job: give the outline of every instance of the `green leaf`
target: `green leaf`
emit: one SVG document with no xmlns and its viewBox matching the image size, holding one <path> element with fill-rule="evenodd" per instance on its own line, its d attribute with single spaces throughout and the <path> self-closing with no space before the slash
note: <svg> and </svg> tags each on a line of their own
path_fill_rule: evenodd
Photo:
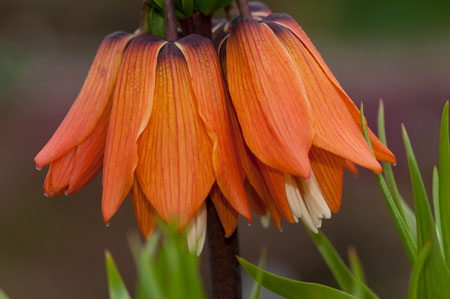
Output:
<svg viewBox="0 0 450 299">
<path fill-rule="evenodd" d="M 420 280 L 426 261 L 430 254 L 431 250 L 432 240 L 430 239 L 419 252 L 418 256 L 413 268 L 410 279 L 409 285 L 408 298 L 411 299 L 419 299 L 419 288 Z"/>
<path fill-rule="evenodd" d="M 330 242 L 322 232 L 316 233 L 311 232 L 307 230 L 315 243 L 318 249 L 332 273 L 341 289 L 349 293 L 353 291 L 355 285 L 359 283 L 355 277 L 351 272 L 344 262 L 340 257 L 336 250 Z M 378 298 L 363 282 L 361 286 L 364 298 Z"/>
<path fill-rule="evenodd" d="M 154 7 L 158 7 L 159 9 L 163 11 L 164 9 L 164 0 L 147 0 L 147 1 L 150 5 Z"/>
<path fill-rule="evenodd" d="M 412 210 L 404 200 L 399 191 L 396 182 L 391 163 L 386 162 L 382 162 L 384 174 L 388 188 L 392 196 L 394 202 L 408 228 L 409 232 L 415 243 L 417 238 L 416 227 L 416 221 L 414 212 Z M 380 141 L 387 147 L 387 141 L 385 129 L 384 106 L 383 101 L 380 101 L 379 105 L 378 116 L 378 133 Z"/>
<path fill-rule="evenodd" d="M 443 110 L 441 124 L 440 136 L 439 159 L 439 195 L 440 223 L 442 231 L 442 242 L 445 261 L 447 262 L 447 266 L 450 267 L 450 154 L 449 131 L 449 115 L 448 117 L 449 104 L 447 101 Z"/>
<path fill-rule="evenodd" d="M 163 298 L 163 290 L 161 286 L 161 281 L 162 277 L 155 270 L 154 266 L 152 266 L 152 257 L 155 255 L 159 239 L 159 235 L 154 232 L 146 244 L 144 248 L 143 248 L 138 235 L 132 235 L 129 242 L 138 271 L 138 277 L 137 298 Z"/>
<path fill-rule="evenodd" d="M 317 299 L 328 298 L 339 299 L 344 299 L 357 298 L 352 295 L 336 289 L 323 285 L 292 280 L 275 275 L 261 269 L 253 265 L 242 258 L 238 258 L 241 265 L 247 272 L 251 276 L 255 279 L 260 275 L 262 276 L 261 283 L 264 287 L 279 295 L 289 299 L 308 299 L 312 298 Z"/>
<path fill-rule="evenodd" d="M 441 246 L 441 250 L 443 250 L 442 237 L 442 232 L 440 214 L 439 192 L 439 176 L 438 171 L 436 165 L 433 169 L 432 189 L 433 201 L 434 212 L 436 225 L 436 231 L 438 238 L 439 243 Z"/>
<path fill-rule="evenodd" d="M 0 299 L 9 299 L 9 298 L 6 294 L 1 288 L 0 290 Z"/>
<path fill-rule="evenodd" d="M 414 264 L 416 257 L 417 251 L 416 244 L 399 210 L 396 205 L 391 193 L 385 181 L 383 176 L 380 174 L 375 174 L 382 193 L 394 222 L 396 228 L 400 238 L 409 260 L 412 265 Z M 373 154 L 374 154 L 372 146 L 369 137 L 364 115 L 364 108 L 361 103 L 361 107 L 360 111 L 362 128 L 364 136 Z"/>
<path fill-rule="evenodd" d="M 110 299 L 131 299 L 131 298 L 124 284 L 119 272 L 111 255 L 107 250 L 105 254 L 107 273 Z"/>
<path fill-rule="evenodd" d="M 417 224 L 417 246 L 421 249 L 429 239 L 437 240 L 437 235 L 427 195 L 417 162 L 414 155 L 409 138 L 405 129 L 402 125 L 402 132 L 410 170 L 411 181 L 414 199 Z M 433 242 L 432 247 L 432 251 L 430 257 L 426 262 L 423 271 L 423 277 L 419 285 L 419 298 L 450 298 L 450 273 L 446 265 L 438 242 Z"/>
<path fill-rule="evenodd" d="M 231 0 L 194 0 L 195 2 L 195 8 L 201 12 L 203 14 L 208 16 L 214 14 L 217 10 L 221 9 L 233 1 Z"/>
<path fill-rule="evenodd" d="M 262 272 L 258 272 L 254 280 L 255 280 L 253 287 L 252 293 L 250 297 L 250 299 L 257 299 L 260 297 L 261 281 L 262 283 L 263 274 Z M 264 269 L 266 261 L 267 256 L 267 252 L 266 248 L 261 249 L 261 253 L 258 267 L 261 269 Z"/>
<path fill-rule="evenodd" d="M 156 9 L 152 7 L 150 10 L 149 15 L 150 32 L 159 37 L 164 38 L 165 30 L 164 15 Z"/>
<path fill-rule="evenodd" d="M 192 16 L 194 8 L 194 0 L 181 0 L 182 7 L 182 11 L 183 15 L 187 18 Z"/>
<path fill-rule="evenodd" d="M 154 232 L 143 248 L 138 236 L 130 239 L 130 244 L 138 270 L 138 279 L 139 281 L 136 294 L 136 298 L 140 299 L 149 298 L 156 298 L 177 299 L 204 298 L 204 293 L 201 279 L 198 270 L 198 256 L 189 252 L 186 243 L 186 237 L 177 233 L 174 226 L 170 227 L 161 222 L 158 227 L 163 231 L 165 237 L 161 238 L 158 233 Z"/>
<path fill-rule="evenodd" d="M 355 248 L 354 247 L 350 247 L 348 251 L 349 262 L 351 270 L 355 278 L 354 284 L 352 288 L 351 294 L 352 294 L 358 298 L 367 298 L 364 294 L 364 290 L 363 288 L 365 280 L 365 277 L 363 268 L 358 256 Z"/>
<path fill-rule="evenodd" d="M 210 15 L 214 13 L 216 4 L 216 0 L 195 0 L 195 4 L 197 9 L 203 14 L 206 15 Z"/>
</svg>

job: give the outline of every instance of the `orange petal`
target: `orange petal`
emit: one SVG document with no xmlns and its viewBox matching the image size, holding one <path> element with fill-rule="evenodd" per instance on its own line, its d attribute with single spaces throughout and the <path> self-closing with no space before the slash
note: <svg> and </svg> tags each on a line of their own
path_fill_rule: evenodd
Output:
<svg viewBox="0 0 450 299">
<path fill-rule="evenodd" d="M 127 48 L 117 81 L 117 87 L 114 92 L 111 119 L 108 129 L 105 151 L 103 178 L 103 190 L 102 209 L 104 220 L 107 224 L 116 212 L 132 187 L 134 174 L 137 164 L 137 141 L 149 121 L 152 110 L 155 83 L 156 65 L 158 54 L 165 41 L 151 35 L 145 34 L 133 39 Z"/>
<path fill-rule="evenodd" d="M 137 180 L 135 180 L 133 186 L 131 190 L 131 197 L 133 202 L 136 219 L 142 234 L 147 240 L 151 234 L 156 226 L 157 220 L 157 214 L 155 210 L 147 199 L 139 184 Z"/>
<path fill-rule="evenodd" d="M 327 75 L 336 85 L 340 86 L 339 82 L 338 82 L 331 71 L 328 67 L 323 59 L 309 38 L 298 23 L 290 16 L 287 14 L 273 13 L 264 19 L 264 22 L 274 22 L 287 28 L 293 32 L 300 40 L 305 46 L 321 67 Z"/>
<path fill-rule="evenodd" d="M 286 196 L 285 185 L 285 180 L 284 173 L 268 166 L 258 160 L 257 161 L 258 166 L 263 176 L 271 195 L 274 202 L 282 216 L 286 218 L 289 222 L 294 223 L 295 221 L 293 217 L 292 211 Z"/>
<path fill-rule="evenodd" d="M 268 212 L 266 206 L 256 191 L 246 179 L 244 184 L 248 200 L 251 207 L 258 215 L 264 215 Z M 281 215 L 280 217 L 279 216 L 281 222 Z"/>
<path fill-rule="evenodd" d="M 367 126 L 367 120 L 366 122 L 366 127 L 368 128 L 369 138 L 373 148 L 376 158 L 379 160 L 392 163 L 396 163 L 396 158 L 392 152 L 387 148 Z M 359 125 L 362 133 L 362 131 L 360 113 L 359 109 L 355 106 L 353 102 L 347 104 L 355 120 Z"/>
<path fill-rule="evenodd" d="M 68 194 L 74 193 L 78 191 L 91 181 L 100 171 L 102 167 L 106 137 L 108 127 L 111 113 L 111 103 L 106 109 L 94 130 L 77 148 L 74 158 L 73 169 L 68 190 L 65 192 Z"/>
<path fill-rule="evenodd" d="M 263 163 L 277 169 L 307 178 L 310 173 L 310 166 L 308 154 L 312 141 L 313 131 L 310 111 L 300 76 L 293 61 L 273 33 L 266 25 L 246 19 L 238 22 L 227 41 L 226 50 L 227 77 L 231 98 L 239 120 L 245 140 L 250 149 Z"/>
<path fill-rule="evenodd" d="M 246 146 L 242 137 L 239 125 L 234 111 L 229 100 L 227 106 L 229 110 L 232 127 L 232 135 L 236 145 L 241 162 L 247 177 L 244 187 L 245 186 L 249 202 L 253 207 L 260 199 L 269 211 L 272 217 L 273 221 L 277 228 L 281 228 L 281 215 L 274 201 L 258 166 L 255 158 Z M 255 195 L 252 191 L 256 191 Z M 246 186 L 248 184 L 251 186 Z"/>
<path fill-rule="evenodd" d="M 243 184 L 245 174 L 239 162 L 234 142 L 231 135 L 231 126 L 230 119 L 227 108 L 225 90 L 220 67 L 214 47 L 210 40 L 197 35 L 189 35 L 176 43 L 184 55 L 188 66 L 193 89 L 197 102 L 200 115 L 214 144 L 212 155 L 212 160 L 218 186 L 225 197 L 234 209 L 249 219 L 251 219 L 251 214 L 247 200 Z"/>
<path fill-rule="evenodd" d="M 116 32 L 107 36 L 102 43 L 93 62 L 83 86 L 76 100 L 61 124 L 49 141 L 35 158 L 37 167 L 41 168 L 65 154 L 83 141 L 92 131 L 99 120 L 112 96 L 123 54 L 124 49 L 132 36 L 131 34 L 120 32 Z"/>
<path fill-rule="evenodd" d="M 342 158 L 324 150 L 313 146 L 310 152 L 311 166 L 324 198 L 332 212 L 338 212 L 340 208 L 342 197 L 343 167 L 344 169 L 345 160 Z"/>
<path fill-rule="evenodd" d="M 51 163 L 46 179 L 44 183 L 44 191 L 46 195 L 51 197 L 63 194 L 68 186 L 72 172 L 73 166 L 73 160 L 75 152 L 75 149 L 74 149 L 56 161 Z"/>
<path fill-rule="evenodd" d="M 180 228 L 184 227 L 204 201 L 208 194 L 215 180 L 212 162 L 212 142 L 208 136 L 207 131 L 200 117 L 186 62 L 182 54 L 174 43 L 169 43 L 162 49 L 158 59 L 156 84 L 153 111 L 149 122 L 138 142 L 138 151 L 139 161 L 136 171 L 136 175 L 145 194 L 160 216 L 168 222 L 176 221 Z"/>
<path fill-rule="evenodd" d="M 344 167 L 349 171 L 355 176 L 358 176 L 358 170 L 354 164 L 348 160 L 345 160 L 345 162 Z"/>
<path fill-rule="evenodd" d="M 296 36 L 288 29 L 282 26 L 275 24 L 270 24 L 271 28 L 275 33 L 290 54 L 294 60 L 300 72 L 307 91 L 315 126 L 316 135 L 314 139 L 314 145 L 324 149 L 374 171 L 381 172 L 381 167 L 372 154 L 369 147 L 364 138 L 358 125 L 354 120 L 350 112 L 345 105 L 345 100 L 326 75 L 308 51 Z"/>
<path fill-rule="evenodd" d="M 225 232 L 225 237 L 229 237 L 233 234 L 236 229 L 238 221 L 238 214 L 234 208 L 230 205 L 228 201 L 223 195 L 217 185 L 214 185 L 210 193 L 210 197 L 213 203 L 216 210 Z"/>
<path fill-rule="evenodd" d="M 320 67 L 327 77 L 335 87 L 344 104 L 346 105 L 354 120 L 361 128 L 360 116 L 360 112 L 343 89 L 326 64 L 318 51 L 300 26 L 293 18 L 286 14 L 273 14 L 264 19 L 264 21 L 270 21 L 286 27 L 295 34 L 309 53 L 311 57 L 315 60 L 316 64 Z M 388 148 L 381 143 L 381 142 L 369 128 L 369 135 L 377 160 L 386 161 L 392 163 L 396 163 L 396 158 Z"/>
</svg>

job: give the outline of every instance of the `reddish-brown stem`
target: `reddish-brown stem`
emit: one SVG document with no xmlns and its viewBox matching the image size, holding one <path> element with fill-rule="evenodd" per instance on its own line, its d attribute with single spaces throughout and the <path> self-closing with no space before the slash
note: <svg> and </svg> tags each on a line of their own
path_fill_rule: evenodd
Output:
<svg viewBox="0 0 450 299">
<path fill-rule="evenodd" d="M 207 233 L 209 253 L 210 273 L 212 285 L 212 298 L 217 299 L 242 299 L 242 294 L 240 268 L 238 261 L 236 257 L 239 253 L 239 246 L 238 233 L 237 229 L 230 238 L 225 238 L 225 234 L 216 211 L 211 201 L 208 198 L 207 203 Z"/>
<path fill-rule="evenodd" d="M 235 2 L 232 2 L 225 6 L 225 13 L 227 20 L 230 20 L 235 17 L 239 15 L 239 11 Z"/>
<path fill-rule="evenodd" d="M 177 40 L 178 36 L 177 27 L 177 23 L 175 11 L 175 1 L 173 0 L 164 0 L 164 9 L 165 31 L 165 39 L 169 41 L 173 41 Z"/>
<path fill-rule="evenodd" d="M 211 21 L 212 17 L 210 16 L 206 16 L 202 14 L 199 12 L 195 12 L 191 17 L 183 20 L 180 20 L 181 28 L 182 26 L 183 35 L 194 34 L 198 34 L 211 39 Z"/>
<path fill-rule="evenodd" d="M 148 33 L 150 31 L 150 27 L 149 23 L 148 16 L 150 9 L 150 5 L 144 0 L 142 1 L 141 10 L 140 23 L 139 27 L 136 32 L 136 34 Z"/>
<path fill-rule="evenodd" d="M 251 19 L 252 18 L 250 10 L 248 6 L 248 4 L 247 0 L 236 0 L 237 5 L 240 13 L 241 17 L 246 17 Z"/>
</svg>

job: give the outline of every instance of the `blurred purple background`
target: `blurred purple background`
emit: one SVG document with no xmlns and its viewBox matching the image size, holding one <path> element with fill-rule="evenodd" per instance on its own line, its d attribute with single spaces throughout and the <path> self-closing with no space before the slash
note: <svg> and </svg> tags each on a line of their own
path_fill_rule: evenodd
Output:
<svg viewBox="0 0 450 299">
<path fill-rule="evenodd" d="M 42 186 L 46 171 L 36 172 L 33 158 L 55 130 L 76 97 L 100 42 L 105 35 L 116 30 L 133 31 L 138 24 L 140 1 L 98 0 L 59 1 L 1 0 L 0 5 L 0 165 L 0 287 L 12 298 L 108 298 L 103 250 L 111 250 L 128 285 L 133 290 L 135 272 L 127 242 L 127 234 L 137 230 L 131 204 L 128 198 L 106 229 L 100 211 L 101 181 L 98 177 L 82 191 L 69 197 L 44 198 Z M 299 21 L 346 90 L 356 103 L 364 102 L 369 123 L 374 130 L 378 100 L 384 98 L 390 147 L 397 156 L 398 164 L 395 169 L 401 192 L 410 201 L 409 180 L 400 131 L 401 122 L 406 125 L 427 186 L 430 187 L 432 166 L 437 163 L 438 134 L 441 110 L 450 93 L 450 35 L 447 3 L 416 4 L 399 0 L 395 5 L 386 0 L 365 5 L 356 1 L 299 1 L 266 1 L 275 12 L 288 12 Z M 349 246 L 355 246 L 364 266 L 369 284 L 381 298 L 406 298 L 409 275 L 409 265 L 373 175 L 361 169 L 359 178 L 345 175 L 342 210 L 324 223 L 324 231 L 344 257 Z M 302 225 L 285 224 L 281 233 L 273 227 L 264 231 L 256 217 L 250 228 L 243 219 L 240 224 L 241 256 L 256 263 L 262 245 L 268 248 L 267 268 L 271 271 L 291 278 L 337 286 Z M 244 273 L 244 298 L 249 297 L 251 279 Z M 207 254 L 205 250 L 202 256 L 205 279 L 208 283 L 206 267 Z M 279 298 L 265 290 L 261 298 Z"/>
</svg>

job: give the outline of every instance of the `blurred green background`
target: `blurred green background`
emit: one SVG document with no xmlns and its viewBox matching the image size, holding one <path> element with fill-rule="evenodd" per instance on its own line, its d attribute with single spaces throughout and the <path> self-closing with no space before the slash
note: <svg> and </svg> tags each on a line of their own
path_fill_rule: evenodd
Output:
<svg viewBox="0 0 450 299">
<path fill-rule="evenodd" d="M 53 0 L 0 0 L 0 167 L 0 286 L 13 298 L 107 298 L 107 286 L 103 254 L 106 248 L 111 251 L 128 285 L 133 286 L 135 272 L 127 242 L 127 233 L 137 230 L 130 200 L 126 201 L 107 229 L 103 224 L 100 210 L 101 182 L 98 178 L 82 191 L 72 196 L 53 199 L 44 198 L 42 186 L 46 173 L 36 171 L 33 158 L 55 130 L 76 97 L 100 42 L 105 35 L 116 30 L 132 31 L 138 26 L 140 5 L 138 0 L 57 1 Z M 403 196 L 410 199 L 409 180 L 400 131 L 400 123 L 406 125 L 427 183 L 430 187 L 432 166 L 437 163 L 438 130 L 441 110 L 450 93 L 450 1 L 388 0 L 369 1 L 347 0 L 278 0 L 266 2 L 274 12 L 287 12 L 294 16 L 311 38 L 345 89 L 357 104 L 364 101 L 369 124 L 374 128 L 378 99 L 384 99 L 389 143 L 399 161 L 395 169 Z M 358 179 L 345 175 L 342 210 L 324 223 L 324 231 L 344 256 L 349 245 L 356 247 L 367 272 L 368 284 L 383 298 L 406 298 L 409 273 L 409 265 L 374 177 L 362 169 Z M 250 227 L 243 219 L 240 224 L 241 256 L 256 263 L 262 245 L 268 248 L 267 268 L 272 272 L 286 277 L 336 286 L 335 282 L 302 226 L 284 223 L 282 233 L 272 227 L 264 231 L 256 218 Z M 244 273 L 244 298 L 252 288 L 250 278 Z M 207 249 L 202 255 L 204 276 L 207 283 Z M 261 298 L 279 298 L 264 290 Z"/>
</svg>

